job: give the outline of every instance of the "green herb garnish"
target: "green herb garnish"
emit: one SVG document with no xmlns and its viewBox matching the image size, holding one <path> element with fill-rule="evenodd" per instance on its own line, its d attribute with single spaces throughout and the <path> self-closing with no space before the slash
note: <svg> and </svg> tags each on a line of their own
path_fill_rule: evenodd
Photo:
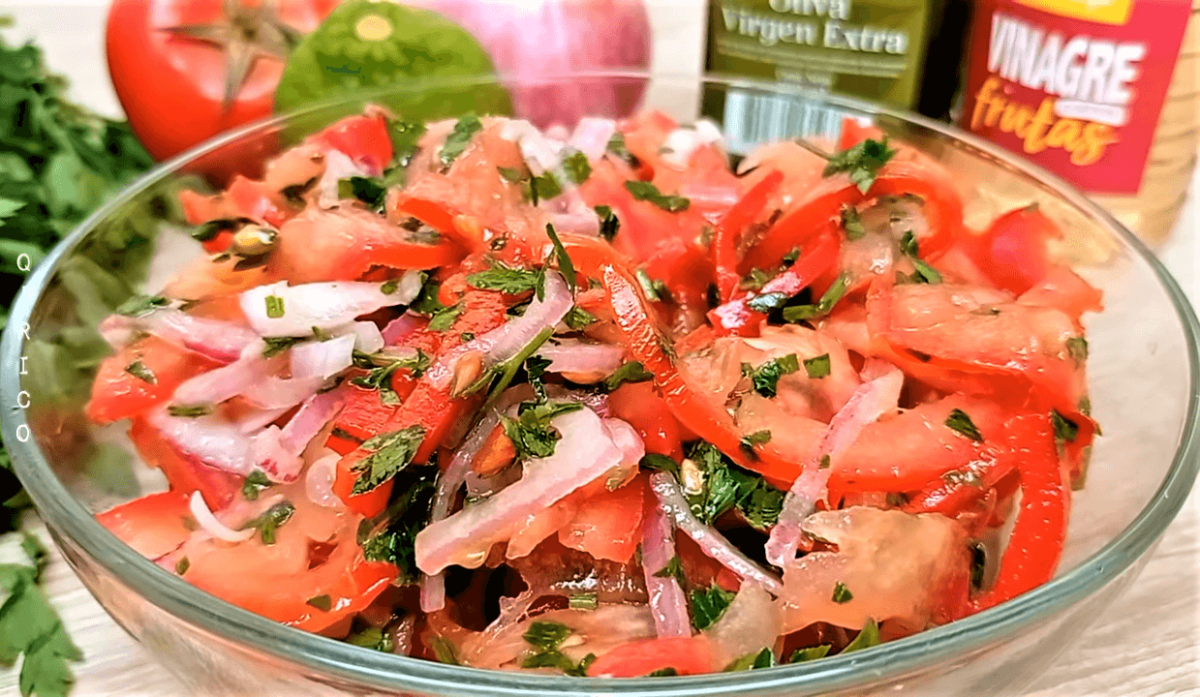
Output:
<svg viewBox="0 0 1200 697">
<path fill-rule="evenodd" d="M 896 151 L 889 148 L 886 136 L 883 142 L 867 139 L 846 150 L 840 152 L 830 157 L 822 175 L 828 177 L 841 172 L 848 173 L 851 180 L 863 194 L 868 192 L 878 175 L 880 169 L 895 156 Z"/>
<path fill-rule="evenodd" d="M 818 645 L 818 646 L 799 649 L 794 651 L 788 663 L 801 663 L 819 659 L 828 655 L 831 649 L 831 645 Z"/>
<path fill-rule="evenodd" d="M 195 418 L 205 416 L 211 414 L 215 408 L 210 404 L 177 405 L 173 404 L 167 407 L 167 411 L 170 416 L 184 418 Z"/>
<path fill-rule="evenodd" d="M 243 498 L 247 500 L 257 500 L 262 491 L 274 485 L 262 470 L 256 468 L 245 478 L 242 489 Z"/>
<path fill-rule="evenodd" d="M 516 295 L 528 292 L 535 292 L 539 299 L 544 298 L 544 286 L 545 278 L 544 269 L 525 269 L 508 266 L 502 262 L 495 261 L 490 269 L 472 274 L 466 277 L 466 282 L 473 287 L 486 290 L 492 290 L 511 295 Z"/>
<path fill-rule="evenodd" d="M 982 442 L 983 438 L 980 432 L 969 416 L 962 410 L 957 408 L 952 410 L 945 421 L 945 425 L 953 430 L 970 439 L 977 442 Z"/>
<path fill-rule="evenodd" d="M 612 242 L 619 230 L 620 226 L 620 222 L 612 208 L 606 205 L 599 205 L 594 208 L 600 221 L 599 235 L 608 242 Z"/>
<path fill-rule="evenodd" d="M 327 612 L 331 609 L 332 605 L 331 597 L 327 594 L 323 594 L 307 599 L 306 604 L 308 605 L 322 611 Z"/>
<path fill-rule="evenodd" d="M 571 259 L 567 253 L 552 224 L 547 223 L 546 228 L 546 232 L 553 245 L 558 265 L 558 269 L 566 281 L 569 288 L 573 291 L 577 288 L 575 268 Z"/>
<path fill-rule="evenodd" d="M 356 199 L 364 203 L 372 210 L 382 210 L 388 189 L 379 180 L 367 177 L 353 176 L 348 178 L 339 180 L 337 187 L 338 197 L 342 199 Z"/>
<path fill-rule="evenodd" d="M 797 372 L 800 368 L 800 364 L 796 354 L 789 354 L 780 357 L 768 360 L 756 368 L 747 363 L 741 364 L 741 374 L 751 380 L 754 390 L 761 395 L 769 398 L 777 396 L 778 381 L 785 375 Z"/>
<path fill-rule="evenodd" d="M 646 370 L 640 362 L 635 361 L 631 361 L 623 364 L 613 372 L 610 376 L 605 379 L 604 384 L 606 389 L 611 392 L 624 383 L 629 382 L 634 383 L 647 381 L 653 379 L 653 374 Z"/>
<path fill-rule="evenodd" d="M 827 353 L 803 361 L 804 368 L 809 378 L 816 379 L 820 379 L 831 375 L 831 362 L 830 355 Z"/>
<path fill-rule="evenodd" d="M 706 590 L 693 590 L 690 595 L 691 614 L 693 626 L 698 630 L 703 630 L 713 625 L 721 618 L 737 594 L 725 590 L 715 584 Z"/>
<path fill-rule="evenodd" d="M 592 169 L 586 155 L 579 151 L 574 151 L 563 159 L 563 169 L 570 181 L 576 185 L 581 185 L 587 180 L 591 173 Z"/>
<path fill-rule="evenodd" d="M 686 211 L 690 205 L 689 199 L 676 195 L 665 195 L 651 182 L 629 180 L 624 182 L 625 189 L 637 200 L 650 202 L 662 209 L 672 213 Z"/>
<path fill-rule="evenodd" d="M 451 133 L 447 136 L 439 154 L 439 159 L 444 167 L 449 167 L 465 150 L 478 132 L 482 131 L 482 124 L 477 116 L 473 114 L 468 114 L 461 117 L 456 123 Z"/>
<path fill-rule="evenodd" d="M 157 384 L 157 377 L 142 361 L 138 360 L 131 363 L 125 367 L 125 372 L 151 385 Z"/>
<path fill-rule="evenodd" d="M 266 295 L 265 300 L 266 314 L 268 318 L 276 319 L 284 316 L 285 312 L 284 305 L 284 301 L 282 297 L 274 295 Z"/>
<path fill-rule="evenodd" d="M 851 653 L 878 645 L 882 642 L 877 622 L 873 619 L 869 619 L 855 639 L 842 650 L 841 654 Z"/>
<path fill-rule="evenodd" d="M 777 664 L 775 657 L 770 648 L 764 648 L 756 653 L 752 653 L 735 660 L 724 669 L 723 672 L 735 672 L 773 667 Z"/>
<path fill-rule="evenodd" d="M 557 441 L 562 437 L 550 424 L 551 420 L 560 415 L 582 409 L 583 405 L 577 402 L 568 402 L 524 403 L 518 410 L 518 416 L 514 418 L 504 417 L 501 421 L 504 432 L 512 441 L 520 459 L 546 458 L 553 455 Z"/>
<path fill-rule="evenodd" d="M 257 528 L 262 542 L 266 545 L 273 545 L 276 541 L 276 530 L 289 521 L 295 510 L 291 502 L 283 501 L 273 506 L 259 516 L 247 522 L 241 529 L 245 530 Z"/>
<path fill-rule="evenodd" d="M 835 583 L 834 589 L 832 595 L 832 602 L 839 604 L 844 604 L 850 602 L 854 596 L 848 587 L 840 581 Z"/>
<path fill-rule="evenodd" d="M 847 291 L 848 281 L 846 274 L 841 274 L 824 293 L 818 303 L 786 307 L 782 310 L 782 315 L 785 322 L 796 323 L 801 321 L 814 319 L 828 314 Z"/>
<path fill-rule="evenodd" d="M 575 331 L 580 331 L 598 320 L 596 316 L 578 306 L 574 306 L 563 319 L 564 323 L 571 329 Z"/>
<path fill-rule="evenodd" d="M 862 222 L 857 209 L 852 206 L 846 206 L 841 211 L 841 220 L 848 240 L 853 241 L 860 239 L 866 234 L 866 230 Z"/>
<path fill-rule="evenodd" d="M 419 425 L 414 425 L 403 429 L 374 437 L 364 442 L 360 447 L 371 453 L 353 465 L 352 470 L 360 475 L 354 483 L 351 493 L 355 495 L 372 491 L 394 477 L 411 463 L 425 437 L 425 428 Z"/>
</svg>

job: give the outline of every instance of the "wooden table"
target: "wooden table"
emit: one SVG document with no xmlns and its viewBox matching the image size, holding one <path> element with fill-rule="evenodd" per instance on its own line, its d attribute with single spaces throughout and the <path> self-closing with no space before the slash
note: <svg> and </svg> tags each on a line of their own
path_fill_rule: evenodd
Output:
<svg viewBox="0 0 1200 697">
<path fill-rule="evenodd" d="M 1028 697 L 1157 697 L 1165 695 L 1200 695 L 1200 498 L 1195 493 L 1165 536 L 1135 587 L 1099 617 L 1093 627 L 1051 667 L 1030 693 Z M 73 667 L 78 680 L 73 697 L 137 696 L 142 697 L 181 697 L 185 690 L 105 614 L 55 551 L 47 572 L 46 589 L 87 660 Z M 45 48 L 50 66 L 72 78 L 73 98 L 106 114 L 120 113 L 108 81 L 101 48 L 105 3 L 100 0 L 2 0 L 0 14 L 13 14 L 18 26 L 3 32 L 10 41 L 33 37 Z M 694 74 L 701 66 L 703 3 L 690 0 L 659 0 L 652 5 L 651 18 L 656 34 L 662 37 L 656 45 L 655 70 Z M 1195 209 L 1199 176 L 1192 185 L 1192 201 L 1169 243 L 1158 252 L 1194 300 L 1200 299 L 1196 270 L 1200 259 L 1200 236 Z M 0 538 L 0 563 L 22 560 L 16 535 Z M 18 694 L 16 670 L 0 672 L 0 697 Z"/>
</svg>

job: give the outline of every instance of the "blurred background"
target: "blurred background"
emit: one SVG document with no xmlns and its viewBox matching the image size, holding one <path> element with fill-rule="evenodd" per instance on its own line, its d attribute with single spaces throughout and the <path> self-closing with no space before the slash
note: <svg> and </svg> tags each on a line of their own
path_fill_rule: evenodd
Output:
<svg viewBox="0 0 1200 697">
<path fill-rule="evenodd" d="M 0 0 L 0 320 L 31 266 L 91 211 L 148 168 L 227 130 L 277 113 L 406 79 L 486 74 L 528 78 L 568 71 L 625 69 L 663 75 L 732 74 L 851 96 L 953 123 L 1045 167 L 1092 196 L 1153 247 L 1195 300 L 1199 249 L 1194 201 L 1200 136 L 1200 0 L 665 0 L 121 0 Z M 1197 505 L 1184 512 L 1134 592 L 1098 624 L 1093 637 L 1072 649 L 1032 695 L 1174 695 L 1200 665 L 1200 621 L 1178 595 L 1176 574 L 1195 574 L 1200 538 Z M 43 534 L 0 453 L 0 547 L 0 696 L 33 691 L 18 675 L 20 649 L 4 642 L 5 604 L 16 592 L 5 585 L 5 567 L 36 565 L 45 595 L 87 658 L 60 669 L 60 695 L 76 680 L 74 695 L 179 694 L 178 689 L 95 604 L 60 560 L 48 558 L 35 539 Z M 734 153 L 740 133 L 747 142 L 789 133 L 834 138 L 843 120 L 835 108 L 730 93 L 718 102 L 660 81 L 644 89 L 506 90 L 497 99 L 514 114 L 544 127 L 597 110 L 661 108 L 685 120 L 703 116 L 725 124 Z M 1112 640 L 1148 630 L 1156 643 L 1116 667 L 1107 658 Z"/>
</svg>

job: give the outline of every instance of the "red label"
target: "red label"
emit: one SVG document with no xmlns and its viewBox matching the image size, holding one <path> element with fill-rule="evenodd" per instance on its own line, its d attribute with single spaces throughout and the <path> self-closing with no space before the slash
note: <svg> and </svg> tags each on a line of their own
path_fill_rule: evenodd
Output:
<svg viewBox="0 0 1200 697">
<path fill-rule="evenodd" d="M 1190 0 L 1111 0 L 1104 2 L 1081 0 L 982 0 L 976 6 L 961 126 L 1027 158 L 1068 180 L 1084 191 L 1099 193 L 1137 193 L 1192 7 Z"/>
</svg>

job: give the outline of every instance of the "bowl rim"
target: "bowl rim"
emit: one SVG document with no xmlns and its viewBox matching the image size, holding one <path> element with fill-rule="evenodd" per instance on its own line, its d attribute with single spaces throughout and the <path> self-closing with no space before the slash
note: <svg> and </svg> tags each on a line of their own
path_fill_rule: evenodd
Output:
<svg viewBox="0 0 1200 697">
<path fill-rule="evenodd" d="M 861 652 L 763 671 L 663 678 L 578 678 L 476 669 L 372 651 L 288 627 L 204 593 L 135 552 L 106 530 L 58 479 L 34 439 L 18 440 L 17 429 L 29 426 L 24 409 L 6 408 L 1 431 L 16 471 L 61 548 L 60 535 L 79 547 L 124 585 L 173 617 L 243 649 L 262 653 L 333 679 L 384 690 L 411 690 L 476 697 L 621 694 L 633 697 L 697 697 L 701 695 L 771 695 L 801 689 L 816 692 L 862 687 L 952 661 L 1026 629 L 1043 616 L 1063 610 L 1118 578 L 1157 541 L 1184 504 L 1200 468 L 1197 449 L 1200 438 L 1200 395 L 1193 388 L 1172 465 L 1152 498 L 1124 530 L 1077 566 L 1033 590 L 981 613 Z M 517 82 L 525 86 L 583 79 L 621 79 L 731 88 L 797 96 L 852 112 L 911 124 L 958 142 L 1039 183 L 1099 225 L 1107 228 L 1153 271 L 1174 307 L 1185 337 L 1189 384 L 1195 386 L 1200 375 L 1200 325 L 1184 292 L 1146 245 L 1103 209 L 1059 177 L 979 137 L 925 117 L 847 97 L 819 93 L 795 86 L 720 74 L 677 75 L 630 70 L 570 71 Z M 281 127 L 305 115 L 398 93 L 432 88 L 495 84 L 495 78 L 415 81 L 324 102 L 250 124 L 210 140 L 151 169 L 81 223 L 46 256 L 20 288 L 0 343 L 0 366 L 18 366 L 23 344 L 23 328 L 62 260 L 96 226 L 149 187 L 180 170 L 185 164 L 256 132 Z M 22 385 L 16 369 L 0 374 L 0 402 L 17 405 Z"/>
</svg>

